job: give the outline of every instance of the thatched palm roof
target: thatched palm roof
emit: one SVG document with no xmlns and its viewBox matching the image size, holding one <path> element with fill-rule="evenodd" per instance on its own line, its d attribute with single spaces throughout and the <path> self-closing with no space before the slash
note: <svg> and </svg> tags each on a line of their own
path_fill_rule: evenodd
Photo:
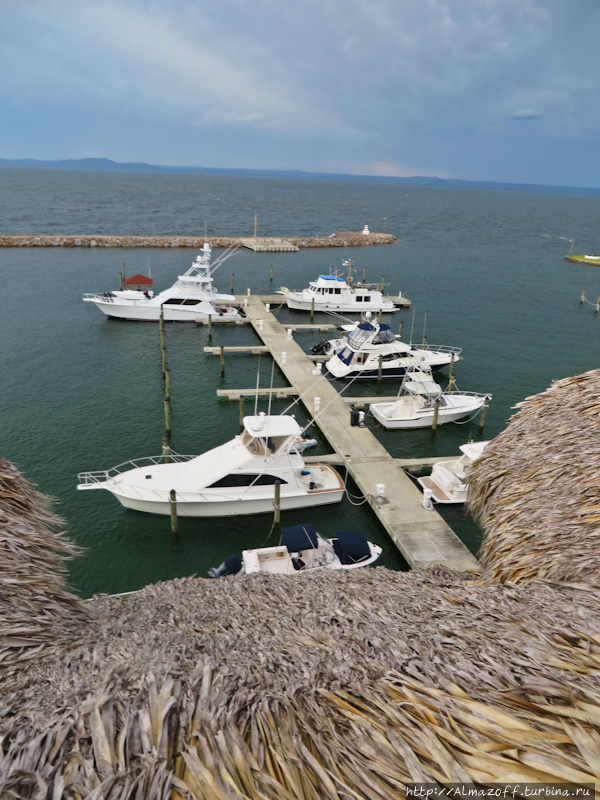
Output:
<svg viewBox="0 0 600 800">
<path fill-rule="evenodd" d="M 154 585 L 130 596 L 92 598 L 84 618 L 63 587 L 48 578 L 57 644 L 35 653 L 36 642 L 18 652 L 32 654 L 18 671 L 11 660 L 0 662 L 0 797 L 107 800 L 382 800 L 401 797 L 407 781 L 468 782 L 515 782 L 600 781 L 600 596 L 593 592 L 533 580 L 523 586 L 487 584 L 447 570 L 401 573 L 380 569 L 296 576 L 258 575 L 212 581 L 190 578 Z M 71 553 L 65 540 L 47 532 L 47 551 Z M 0 619 L 8 633 L 18 617 Z M 7 593 L 0 614 L 10 607 Z"/>
<path fill-rule="evenodd" d="M 549 389 L 522 402 L 506 429 L 488 445 L 482 458 L 472 467 L 469 478 L 469 509 L 486 531 L 480 557 L 485 577 L 496 582 L 519 582 L 536 577 L 551 580 L 600 584 L 598 566 L 600 562 L 600 369 L 556 382 Z"/>
</svg>

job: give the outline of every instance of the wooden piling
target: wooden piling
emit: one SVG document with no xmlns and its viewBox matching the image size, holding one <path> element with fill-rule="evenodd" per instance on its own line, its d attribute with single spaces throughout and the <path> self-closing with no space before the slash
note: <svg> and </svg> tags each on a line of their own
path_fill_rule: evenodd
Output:
<svg viewBox="0 0 600 800">
<path fill-rule="evenodd" d="M 382 315 L 383 311 L 382 307 L 379 311 L 378 316 L 378 324 L 381 324 L 382 320 Z"/>
<path fill-rule="evenodd" d="M 221 377 L 225 377 L 225 359 L 224 348 L 225 347 L 221 346 L 220 351 L 220 361 L 221 373 Z"/>
<path fill-rule="evenodd" d="M 273 264 L 271 264 L 270 267 L 270 282 L 274 281 L 273 280 Z"/>
<path fill-rule="evenodd" d="M 234 291 L 234 273 L 232 273 L 231 278 L 231 292 L 233 295 Z"/>
<path fill-rule="evenodd" d="M 423 349 L 426 350 L 427 348 L 427 338 L 424 334 L 423 339 Z"/>
<path fill-rule="evenodd" d="M 382 276 L 381 287 L 381 291 L 382 295 L 383 295 L 385 287 L 385 276 Z"/>
<path fill-rule="evenodd" d="M 580 303 L 581 305 L 585 302 L 586 288 L 584 288 L 581 296 Z"/>
<path fill-rule="evenodd" d="M 177 534 L 178 528 L 177 508 L 176 495 L 176 491 L 172 489 L 169 496 L 170 507 L 171 525 L 171 529 L 173 534 Z"/>
<path fill-rule="evenodd" d="M 212 314 L 209 314 L 208 319 L 208 338 L 210 342 L 212 339 L 212 324 L 213 326 L 212 318 Z"/>
<path fill-rule="evenodd" d="M 123 291 L 125 288 L 124 282 L 125 278 L 125 265 L 123 262 L 122 266 L 122 270 L 119 275 L 120 290 Z"/>
<path fill-rule="evenodd" d="M 404 323 L 404 321 L 401 321 L 399 325 L 399 340 L 401 341 L 402 339 Z"/>
<path fill-rule="evenodd" d="M 280 497 L 281 485 L 278 480 L 274 485 L 274 526 L 280 526 Z"/>
<path fill-rule="evenodd" d="M 166 397 L 164 401 L 165 424 L 166 432 L 170 437 L 171 431 L 171 425 L 170 404 L 170 400 Z"/>
<path fill-rule="evenodd" d="M 484 403 L 482 411 L 481 416 L 479 427 L 479 432 L 482 432 L 484 427 L 488 409 L 490 402 L 490 398 L 486 396 Z"/>
<path fill-rule="evenodd" d="M 595 308 L 595 314 L 599 314 L 598 313 L 600 309 L 600 297 L 599 295 Z"/>
<path fill-rule="evenodd" d="M 165 376 L 167 371 L 166 352 L 166 348 L 163 346 L 161 349 L 161 359 L 162 367 L 163 379 Z"/>
<path fill-rule="evenodd" d="M 163 463 L 170 463 L 170 447 L 168 438 L 164 437 L 162 441 L 162 459 Z"/>
<path fill-rule="evenodd" d="M 159 329 L 164 332 L 164 307 L 161 303 L 160 309 L 159 324 Z"/>
<path fill-rule="evenodd" d="M 165 396 L 170 402 L 170 371 L 168 368 L 165 372 Z"/>
<path fill-rule="evenodd" d="M 439 399 L 436 399 L 434 405 L 434 413 L 432 425 L 432 431 L 436 431 L 438 423 L 438 418 L 440 403 Z"/>
<path fill-rule="evenodd" d="M 240 431 L 242 431 L 244 427 L 244 418 L 245 414 L 244 405 L 244 396 L 240 394 L 239 399 L 239 419 Z"/>
<path fill-rule="evenodd" d="M 365 283 L 366 281 L 367 268 L 365 266 L 363 270 L 363 275 L 362 282 Z"/>
<path fill-rule="evenodd" d="M 383 356 L 380 355 L 378 359 L 378 381 L 382 381 L 383 361 Z"/>
<path fill-rule="evenodd" d="M 311 323 L 313 323 L 314 319 L 315 300 L 314 295 L 311 299 Z"/>
</svg>

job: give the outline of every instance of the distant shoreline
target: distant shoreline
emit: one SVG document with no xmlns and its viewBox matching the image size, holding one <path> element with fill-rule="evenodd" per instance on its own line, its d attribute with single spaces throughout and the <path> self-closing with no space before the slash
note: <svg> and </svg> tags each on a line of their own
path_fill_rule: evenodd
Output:
<svg viewBox="0 0 600 800">
<path fill-rule="evenodd" d="M 304 180 L 373 183 L 392 185 L 421 186 L 480 189 L 534 193 L 571 194 L 590 196 L 600 196 L 600 188 L 592 187 L 576 187 L 510 183 L 491 181 L 473 181 L 458 179 L 420 176 L 404 177 L 347 174 L 341 173 L 318 173 L 289 170 L 262 170 L 154 165 L 141 162 L 115 162 L 106 158 L 91 158 L 50 161 L 31 159 L 0 159 L 0 168 L 47 169 L 75 171 L 87 171 L 192 175 L 221 177 L 248 177 Z"/>
<path fill-rule="evenodd" d="M 43 247 L 78 247 L 123 248 L 168 247 L 201 248 L 206 241 L 214 248 L 225 248 L 243 244 L 242 239 L 246 237 L 192 236 L 141 236 L 71 235 L 0 234 L 0 248 Z M 365 235 L 361 232 L 340 232 L 328 237 L 316 236 L 315 237 L 295 236 L 278 237 L 299 248 L 356 247 L 395 243 L 397 239 L 392 234 L 372 233 Z M 259 240 L 268 244 L 270 237 L 259 237 Z"/>
</svg>

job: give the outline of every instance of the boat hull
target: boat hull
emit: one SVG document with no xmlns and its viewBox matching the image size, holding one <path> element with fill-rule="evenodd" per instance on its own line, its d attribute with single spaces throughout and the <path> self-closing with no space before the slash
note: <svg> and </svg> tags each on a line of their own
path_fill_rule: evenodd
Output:
<svg viewBox="0 0 600 800">
<path fill-rule="evenodd" d="M 251 499 L 228 499 L 207 501 L 203 500 L 182 500 L 177 497 L 177 516 L 182 517 L 219 517 L 249 515 L 268 513 L 274 513 L 274 500 L 272 495 Z M 317 491 L 294 495 L 281 497 L 280 504 L 282 510 L 290 510 L 332 504 L 341 502 L 344 493 L 342 489 Z M 125 508 L 137 511 L 167 516 L 171 514 L 171 506 L 169 501 L 149 500 L 134 498 L 119 494 L 115 490 L 108 489 Z"/>
<path fill-rule="evenodd" d="M 387 429 L 411 429 L 432 427 L 434 414 L 434 409 L 428 409 L 422 412 L 402 418 L 393 418 L 393 412 L 388 416 L 386 411 L 397 404 L 393 403 L 386 403 L 384 404 L 371 404 L 370 410 L 379 423 Z M 467 404 L 453 408 L 439 408 L 437 426 L 459 420 L 479 410 L 483 405 L 485 397 Z"/>
<path fill-rule="evenodd" d="M 343 374 L 339 374 L 333 370 L 326 364 L 329 373 L 334 377 L 341 380 L 360 379 L 379 379 L 379 369 L 355 370 L 351 370 Z M 382 366 L 382 378 L 391 378 L 404 377 L 407 368 L 402 366 L 388 367 Z M 437 372 L 448 365 L 445 363 L 434 365 L 428 365 L 432 373 Z"/>
<path fill-rule="evenodd" d="M 202 303 L 195 306 L 173 306 L 163 305 L 165 321 L 194 322 L 198 319 L 206 319 L 211 315 L 213 322 L 242 319 L 236 308 L 228 307 L 225 313 L 217 311 L 208 303 Z M 160 318 L 161 307 L 156 305 L 129 305 L 98 301 L 92 301 L 107 317 L 133 321 L 144 321 L 157 322 Z"/>
<path fill-rule="evenodd" d="M 315 298 L 314 311 L 354 313 L 364 314 L 366 311 L 377 312 L 381 311 L 390 313 L 396 310 L 393 302 L 384 298 L 383 302 L 378 302 L 362 303 L 338 301 L 317 302 Z M 285 298 L 288 308 L 295 310 L 312 311 L 312 300 L 286 294 Z"/>
</svg>

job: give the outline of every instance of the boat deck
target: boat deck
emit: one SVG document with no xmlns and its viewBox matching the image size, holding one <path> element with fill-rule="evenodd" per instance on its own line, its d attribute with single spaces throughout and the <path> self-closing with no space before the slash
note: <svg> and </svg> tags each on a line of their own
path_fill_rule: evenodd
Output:
<svg viewBox="0 0 600 800">
<path fill-rule="evenodd" d="M 248 320 L 308 409 L 313 413 L 315 397 L 319 397 L 321 410 L 316 416 L 316 423 L 346 467 L 362 493 L 411 568 L 426 568 L 437 563 L 457 570 L 478 569 L 478 562 L 443 519 L 436 511 L 423 509 L 421 493 L 388 452 L 368 428 L 351 427 L 348 403 L 324 376 L 319 377 L 312 375 L 313 361 L 296 342 L 287 338 L 287 330 L 266 308 L 261 296 L 249 296 L 246 311 Z M 377 483 L 386 485 L 384 502 L 379 506 L 375 501 Z M 282 363 L 282 351 L 287 354 L 286 363 Z"/>
</svg>

